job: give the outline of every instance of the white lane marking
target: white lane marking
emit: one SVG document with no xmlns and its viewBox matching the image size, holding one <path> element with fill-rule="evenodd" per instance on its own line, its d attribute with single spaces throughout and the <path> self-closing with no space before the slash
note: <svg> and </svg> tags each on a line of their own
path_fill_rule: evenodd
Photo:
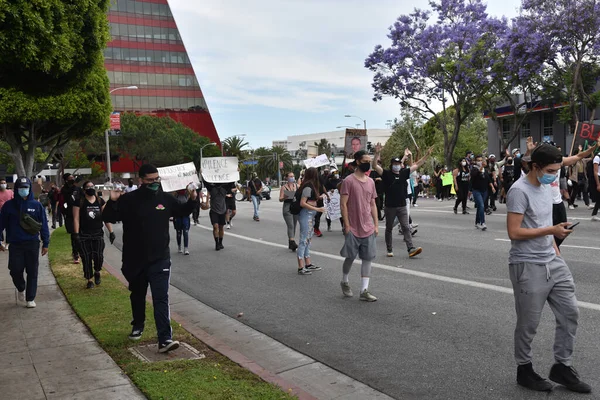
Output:
<svg viewBox="0 0 600 400">
<path fill-rule="evenodd" d="M 575 245 L 569 245 L 561 244 L 561 248 L 562 247 L 574 248 L 583 249 L 600 250 L 600 248 L 598 247 L 581 246 Z M 510 239 L 494 239 L 497 241 L 510 242 Z"/>
<path fill-rule="evenodd" d="M 373 267 L 398 273 L 434 280 L 462 285 L 492 291 L 513 295 L 513 289 L 505 287 L 457 278 L 455 278 L 419 271 L 407 269 L 400 267 L 394 267 L 377 263 L 372 263 Z M 252 238 L 228 232 L 227 235 L 235 238 L 279 248 L 287 249 L 288 246 L 281 244 L 269 242 L 261 239 Z M 339 261 L 344 261 L 343 257 L 327 253 L 311 250 L 311 255 L 318 255 L 327 258 Z M 600 311 L 600 304 L 578 301 L 579 307 L 597 311 Z M 212 228 L 198 226 L 203 229 L 212 232 Z M 360 260 L 357 259 L 353 264 L 360 264 Z"/>
</svg>

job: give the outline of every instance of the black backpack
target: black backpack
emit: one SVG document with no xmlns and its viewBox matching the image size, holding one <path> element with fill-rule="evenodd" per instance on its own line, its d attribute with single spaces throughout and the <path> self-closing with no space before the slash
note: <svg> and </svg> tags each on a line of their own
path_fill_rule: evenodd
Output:
<svg viewBox="0 0 600 400">
<path fill-rule="evenodd" d="M 302 189 L 298 188 L 295 193 L 294 198 L 290 205 L 290 210 L 291 214 L 296 215 L 300 213 L 302 209 L 301 205 Z"/>
</svg>

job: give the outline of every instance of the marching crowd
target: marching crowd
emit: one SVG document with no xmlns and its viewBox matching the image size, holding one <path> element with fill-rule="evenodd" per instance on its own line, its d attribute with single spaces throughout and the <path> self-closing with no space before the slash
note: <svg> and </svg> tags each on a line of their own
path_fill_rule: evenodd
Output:
<svg viewBox="0 0 600 400">
<path fill-rule="evenodd" d="M 580 195 L 593 212 L 592 221 L 600 220 L 597 214 L 600 201 L 600 155 L 594 155 L 597 146 L 563 157 L 561 150 L 552 143 L 535 144 L 529 137 L 525 155 L 517 148 L 498 161 L 493 153 L 487 157 L 467 152 L 454 169 L 445 167 L 437 168 L 432 176 L 418 173 L 432 152 L 432 147 L 416 161 L 408 148 L 402 157 L 392 157 L 385 169 L 380 159 L 381 145 L 377 145 L 373 156 L 363 151 L 354 152 L 354 160 L 340 171 L 333 165 L 320 172 L 316 167 L 303 170 L 297 182 L 294 173 L 288 173 L 279 195 L 290 250 L 296 252 L 298 275 L 309 275 L 322 269 L 311 260 L 310 249 L 313 235 L 321 236 L 320 223 L 324 213 L 329 232 L 334 219 L 339 219 L 344 235 L 340 253 L 344 257 L 340 284 L 343 297 L 353 297 L 348 277 L 355 258 L 361 259 L 359 300 L 370 302 L 377 301 L 369 287 L 380 221 L 385 220 L 385 241 L 388 257 L 393 257 L 393 228 L 398 225 L 410 258 L 420 255 L 424 249 L 413 244 L 417 224 L 412 223 L 410 206 L 416 207 L 419 194 L 428 197 L 434 187 L 438 201 L 454 199 L 454 212 L 469 215 L 468 199 L 475 203 L 475 228 L 483 231 L 487 229 L 485 217 L 496 210 L 496 202 L 506 203 L 508 235 L 512 242 L 509 258 L 509 274 L 514 290 L 517 319 L 514 342 L 518 384 L 533 390 L 550 391 L 554 385 L 533 371 L 531 346 L 545 302 L 549 303 L 557 321 L 554 351 L 556 361 L 548 378 L 576 392 L 591 392 L 591 387 L 582 381 L 571 364 L 578 317 L 575 288 L 569 268 L 560 254 L 560 243 L 572 232 L 564 202 L 573 210 Z M 160 353 L 178 349 L 179 343 L 172 338 L 168 297 L 171 263 L 169 247 L 171 220 L 176 232 L 178 251 L 189 256 L 190 214 L 194 224 L 198 224 L 200 209 L 209 211 L 216 251 L 223 250 L 224 229 L 230 229 L 236 213 L 236 183 L 205 183 L 205 192 L 192 184 L 174 194 L 164 193 L 157 167 L 147 164 L 139 169 L 139 188 L 130 180 L 125 190 L 111 191 L 110 200 L 104 201 L 90 180 L 76 186 L 74 175 L 64 174 L 65 185 L 59 189 L 53 184 L 45 195 L 52 219 L 52 228 L 64 224 L 71 237 L 73 262 L 82 264 L 87 289 L 100 284 L 103 260 L 105 227 L 111 244 L 116 240 L 112 224 L 123 223 L 122 271 L 129 284 L 133 320 L 130 339 L 139 340 L 144 332 L 147 288 L 151 287 Z M 20 300 L 30 308 L 35 307 L 39 254 L 46 256 L 50 239 L 45 207 L 33 197 L 32 182 L 23 176 L 15 182 L 14 191 L 7 190 L 6 181 L 0 181 L 0 234 L 6 232 L 6 243 L 0 250 L 9 250 L 9 269 Z M 259 222 L 262 183 L 255 174 L 247 184 L 254 211 L 253 220 Z M 330 214 L 325 206 L 339 195 L 340 215 Z M 296 242 L 296 230 L 299 225 L 299 236 Z"/>
</svg>

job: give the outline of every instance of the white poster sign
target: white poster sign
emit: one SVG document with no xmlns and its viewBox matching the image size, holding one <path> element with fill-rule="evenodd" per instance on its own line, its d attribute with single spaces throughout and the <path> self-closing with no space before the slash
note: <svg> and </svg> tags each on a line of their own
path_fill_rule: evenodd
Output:
<svg viewBox="0 0 600 400">
<path fill-rule="evenodd" d="M 209 158 L 203 158 L 201 169 L 203 180 L 210 183 L 227 183 L 239 181 L 238 161 L 237 157 L 211 157 Z"/>
<path fill-rule="evenodd" d="M 190 163 L 176 165 L 172 166 L 157 168 L 161 179 L 161 184 L 163 191 L 170 192 L 185 189 L 192 182 L 199 185 L 199 180 L 194 163 L 190 161 Z"/>
<path fill-rule="evenodd" d="M 329 197 L 330 197 L 329 201 L 325 200 L 325 206 L 327 210 L 328 218 L 333 221 L 334 220 L 338 220 L 341 216 L 340 199 L 340 195 L 337 189 L 332 194 L 330 193 Z"/>
<path fill-rule="evenodd" d="M 314 158 L 308 159 L 303 161 L 307 169 L 312 167 L 316 168 L 322 166 L 331 164 L 326 154 L 323 154 L 319 156 Z"/>
</svg>

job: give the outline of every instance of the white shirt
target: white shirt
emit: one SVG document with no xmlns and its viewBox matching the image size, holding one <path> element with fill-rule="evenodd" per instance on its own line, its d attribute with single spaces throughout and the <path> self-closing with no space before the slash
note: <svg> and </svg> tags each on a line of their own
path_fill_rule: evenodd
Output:
<svg viewBox="0 0 600 400">
<path fill-rule="evenodd" d="M 132 187 L 126 186 L 124 190 L 125 193 L 127 193 L 137 190 L 137 185 L 133 185 Z"/>
<path fill-rule="evenodd" d="M 559 171 L 557 178 L 550 184 L 552 197 L 553 197 L 553 204 L 559 204 L 563 202 L 562 195 L 560 189 L 560 180 L 562 177 L 562 167 Z"/>
<path fill-rule="evenodd" d="M 421 177 L 421 181 L 425 184 L 429 184 L 431 179 L 429 175 L 422 175 Z"/>
<path fill-rule="evenodd" d="M 600 155 L 596 155 L 593 160 L 593 164 L 600 164 Z M 598 176 L 600 176 L 600 167 L 598 170 Z"/>
</svg>

